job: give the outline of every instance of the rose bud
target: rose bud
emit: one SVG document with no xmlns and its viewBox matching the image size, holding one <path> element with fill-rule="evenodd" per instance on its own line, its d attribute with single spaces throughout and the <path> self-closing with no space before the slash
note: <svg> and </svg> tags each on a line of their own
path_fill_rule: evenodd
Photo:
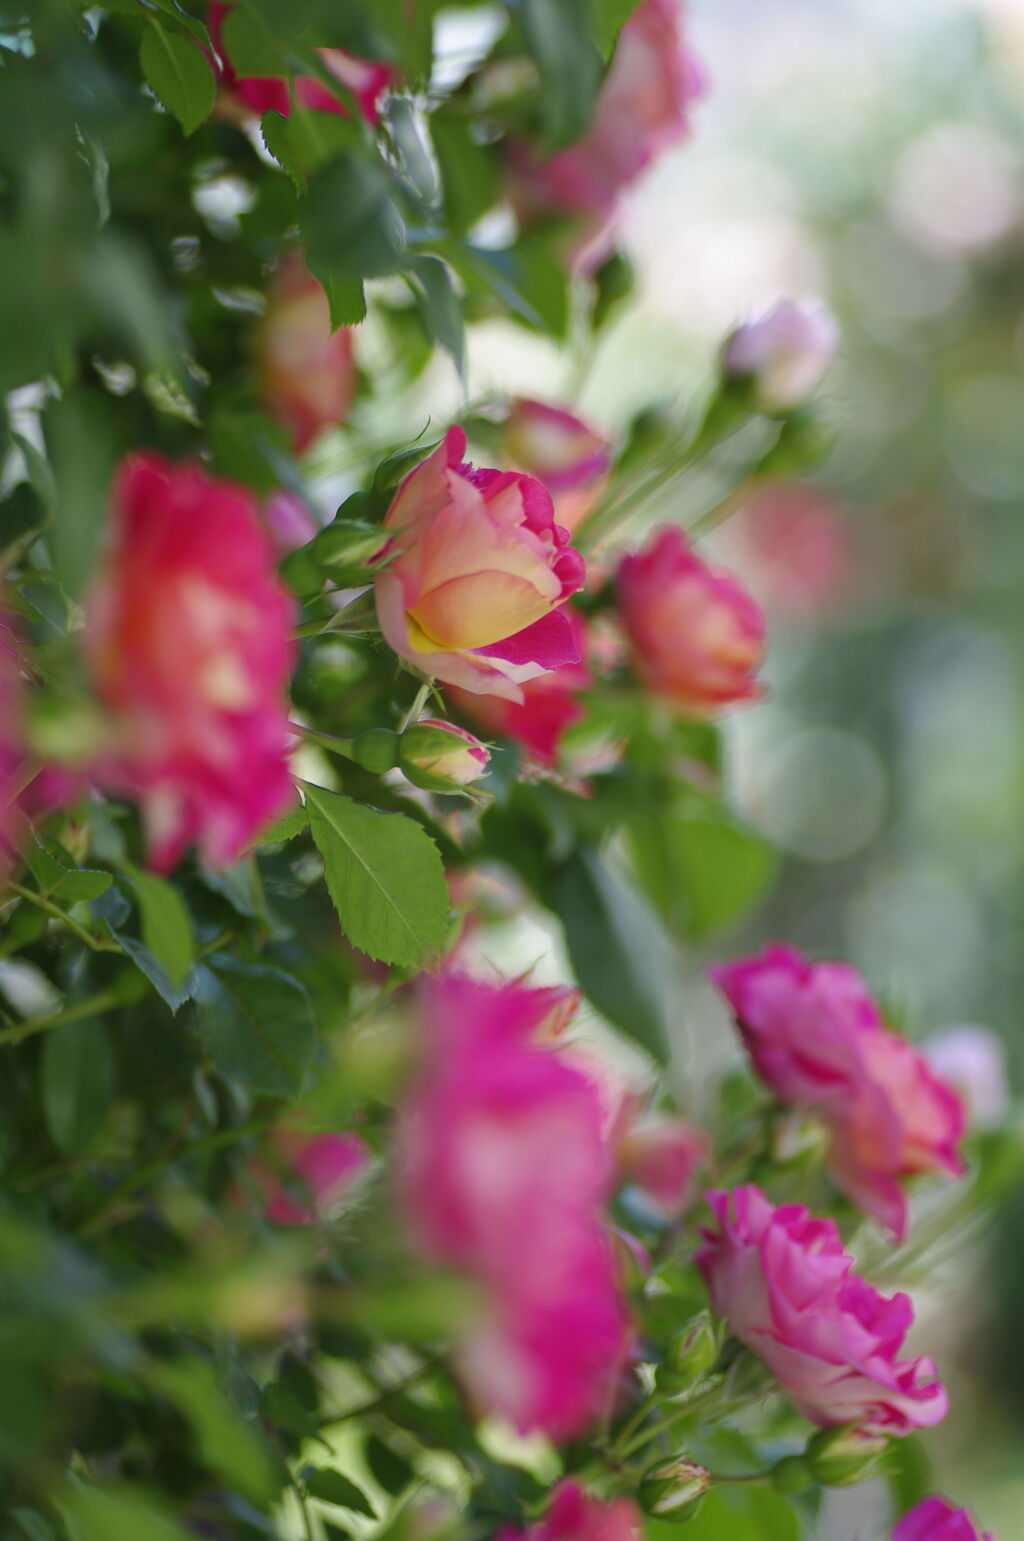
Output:
<svg viewBox="0 0 1024 1541">
<path fill-rule="evenodd" d="M 729 574 L 705 566 L 678 527 L 664 526 L 655 532 L 644 548 L 623 558 L 618 569 L 618 612 L 630 642 L 635 669 L 648 689 L 687 716 L 704 719 L 731 704 L 757 699 L 762 693 L 756 674 L 764 652 L 764 620 L 756 604 Z"/>
<path fill-rule="evenodd" d="M 505 425 L 501 447 L 503 458 L 515 468 L 540 478 L 551 493 L 559 522 L 572 532 L 581 523 L 594 505 L 606 482 L 611 462 L 609 442 L 568 411 L 536 400 L 518 397 L 513 403 Z"/>
<path fill-rule="evenodd" d="M 706 1195 L 716 1226 L 703 1232 L 704 1243 L 695 1260 L 707 1283 L 713 1310 L 728 1321 L 729 1331 L 761 1359 L 805 1418 L 822 1425 L 851 1425 L 870 1435 L 901 1437 L 941 1422 L 948 1409 L 948 1397 L 930 1359 L 900 1359 L 899 1353 L 914 1316 L 908 1296 L 885 1297 L 853 1271 L 853 1259 L 846 1253 L 834 1220 L 815 1217 L 801 1204 L 774 1206 L 754 1184 L 730 1192 L 714 1191 Z"/>
<path fill-rule="evenodd" d="M 271 110 L 289 118 L 291 107 L 288 78 L 281 76 L 241 76 L 236 73 L 225 45 L 224 22 L 232 6 L 220 0 L 210 5 L 208 20 L 210 35 L 218 54 L 219 76 L 223 86 L 253 113 L 260 114 Z M 361 116 L 373 127 L 378 123 L 378 100 L 391 82 L 393 72 L 390 66 L 382 62 L 363 60 L 340 49 L 320 48 L 316 52 L 325 69 L 355 98 Z M 349 116 L 343 102 L 318 80 L 309 74 L 295 77 L 295 93 L 299 106 Z"/>
<path fill-rule="evenodd" d="M 399 766 L 408 779 L 420 789 L 439 793 L 456 791 L 472 784 L 485 774 L 490 756 L 485 746 L 469 732 L 452 724 L 433 719 L 421 719 L 405 731 L 399 742 Z"/>
<path fill-rule="evenodd" d="M 711 1479 L 707 1469 L 698 1464 L 682 1460 L 676 1460 L 659 1465 L 648 1472 L 641 1480 L 638 1496 L 645 1512 L 663 1520 L 677 1521 L 692 1516 L 694 1507 L 708 1489 Z"/>
<path fill-rule="evenodd" d="M 522 683 L 561 665 L 580 661 L 572 630 L 560 607 L 585 581 L 583 558 L 568 544 L 568 533 L 555 523 L 550 493 L 538 480 L 516 473 L 474 468 L 463 462 L 467 438 L 461 428 L 452 427 L 439 447 L 402 480 L 383 524 L 391 538 L 385 552 L 388 560 L 375 582 L 377 613 L 385 641 L 419 672 L 473 692 L 522 701 Z"/>
<path fill-rule="evenodd" d="M 814 393 L 834 359 L 839 345 L 839 330 L 835 318 L 824 305 L 782 299 L 760 319 L 741 325 L 730 335 L 723 347 L 723 368 L 728 379 L 750 385 L 757 406 L 767 413 L 785 413 L 803 404 Z"/>
<path fill-rule="evenodd" d="M 709 1156 L 709 1139 L 703 1130 L 675 1115 L 652 1113 L 641 1116 L 631 1123 L 621 1142 L 618 1153 L 622 1173 L 640 1189 L 666 1221 L 679 1217 L 693 1201 L 696 1175 Z"/>
<path fill-rule="evenodd" d="M 980 1533 L 968 1510 L 955 1508 L 946 1498 L 935 1495 L 927 1498 L 900 1519 L 892 1533 L 892 1541 L 995 1541 L 991 1533 Z"/>
<path fill-rule="evenodd" d="M 810 1440 L 806 1450 L 806 1459 L 814 1480 L 825 1486 L 840 1487 L 853 1485 L 874 1475 L 880 1457 L 888 1447 L 888 1442 L 883 1436 L 866 1434 L 856 1428 L 832 1428 L 822 1430 Z"/>
<path fill-rule="evenodd" d="M 709 1372 L 718 1359 L 722 1343 L 723 1333 L 709 1311 L 703 1310 L 694 1317 L 683 1331 L 668 1346 L 666 1363 L 673 1373 L 679 1386 L 691 1384 Z"/>
<path fill-rule="evenodd" d="M 267 414 L 288 431 L 297 454 L 307 449 L 325 427 L 343 424 L 354 396 L 356 381 L 351 328 L 342 327 L 332 331 L 328 301 L 320 284 L 308 271 L 301 253 L 291 252 L 269 280 L 266 311 L 257 335 L 257 371 L 262 401 Z"/>
<path fill-rule="evenodd" d="M 275 573 L 275 554 L 250 491 L 229 481 L 210 478 L 198 465 L 174 465 L 151 453 L 138 453 L 125 460 L 116 478 L 111 530 L 85 601 L 84 649 L 93 687 L 109 718 L 109 740 L 85 770 L 101 786 L 139 800 L 153 867 L 168 871 L 194 841 L 212 867 L 231 862 L 296 797 L 288 760 L 294 737 L 289 721 L 287 690 L 293 655 L 293 605 Z"/>
</svg>

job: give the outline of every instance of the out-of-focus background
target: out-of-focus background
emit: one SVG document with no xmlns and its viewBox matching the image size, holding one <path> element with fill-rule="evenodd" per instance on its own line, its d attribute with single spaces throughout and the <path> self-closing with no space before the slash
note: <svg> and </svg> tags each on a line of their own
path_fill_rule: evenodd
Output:
<svg viewBox="0 0 1024 1541">
<path fill-rule="evenodd" d="M 784 294 L 825 297 L 843 325 L 842 358 L 829 379 L 836 447 L 813 480 L 756 489 L 712 539 L 718 557 L 741 572 L 769 615 L 768 700 L 729 722 L 735 802 L 785 853 L 773 896 L 730 944 L 735 953 L 779 937 L 818 956 L 844 956 L 862 970 L 892 1016 L 915 1038 L 965 1022 L 992 1027 L 1006 1044 L 1011 1082 L 1024 1087 L 1024 183 L 1024 0 L 690 0 L 691 37 L 710 80 L 689 141 L 666 154 L 628 201 L 623 242 L 637 270 L 637 292 L 590 359 L 570 358 L 507 323 L 478 326 L 471 337 L 470 396 L 519 391 L 561 399 L 608 428 L 657 400 L 684 406 L 701 387 L 724 332 Z M 938 1439 L 942 1486 L 1004 1541 L 1024 1539 L 1024 1190 L 969 1247 L 953 1234 L 947 1260 L 920 1276 L 885 1281 L 913 1284 L 925 1338 L 953 1392 L 954 1412 Z M 738 1054 L 725 1014 L 702 981 L 706 958 L 688 959 L 676 1073 L 680 1095 L 698 1116 L 707 1079 Z M 527 916 L 477 944 L 505 963 L 559 978 L 558 942 Z M 886 1526 L 884 1496 L 869 1486 L 829 1498 L 819 1541 L 867 1541 Z M 409 391 L 373 407 L 382 428 L 458 408 L 460 392 L 442 360 Z M 694 475 L 644 515 L 691 523 L 715 503 L 719 488 Z M 450 13 L 448 40 L 454 70 L 487 40 L 478 15 Z"/>
</svg>

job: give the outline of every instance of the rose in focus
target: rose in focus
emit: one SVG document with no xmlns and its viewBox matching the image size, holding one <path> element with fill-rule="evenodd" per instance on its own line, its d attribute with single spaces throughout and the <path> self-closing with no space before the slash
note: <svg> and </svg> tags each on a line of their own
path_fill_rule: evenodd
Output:
<svg viewBox="0 0 1024 1541">
<path fill-rule="evenodd" d="M 487 1307 L 463 1332 L 455 1353 L 462 1377 L 476 1408 L 503 1416 L 522 1433 L 541 1431 L 558 1440 L 579 1435 L 606 1406 L 627 1352 L 628 1328 L 612 1245 L 601 1211 L 612 1181 L 600 1100 L 590 1080 L 534 1039 L 551 1011 L 550 991 L 536 992 L 516 983 L 496 988 L 452 973 L 422 988 L 422 1070 L 405 1109 L 399 1156 L 400 1193 L 410 1232 L 426 1256 L 463 1271 L 482 1285 Z"/>
<path fill-rule="evenodd" d="M 583 584 L 585 573 L 582 557 L 568 544 L 568 532 L 555 524 L 550 494 L 538 480 L 516 473 L 474 468 L 464 462 L 466 439 L 461 428 L 452 427 L 439 447 L 403 480 L 383 524 L 391 536 L 375 586 L 378 618 L 385 638 L 396 653 L 423 673 L 468 691 L 522 701 L 522 684 L 553 668 L 580 661 L 571 626 L 561 607 Z"/>
<path fill-rule="evenodd" d="M 711 976 L 729 1002 L 757 1073 L 782 1101 L 813 1109 L 825 1119 L 831 1131 L 829 1163 L 836 1182 L 854 1202 L 901 1238 L 907 1229 L 907 1206 L 900 1179 L 916 1174 L 942 1171 L 958 1177 L 964 1169 L 956 1146 L 964 1131 L 964 1110 L 954 1090 L 933 1073 L 921 1051 L 885 1026 L 877 1006 L 854 968 L 844 963 L 811 963 L 793 948 L 772 945 L 759 956 L 712 968 Z"/>
<path fill-rule="evenodd" d="M 947 1411 L 947 1395 L 930 1360 L 897 1357 L 914 1315 L 907 1295 L 883 1296 L 855 1273 L 833 1220 L 816 1218 L 802 1205 L 773 1206 L 755 1185 L 728 1192 L 715 1191 L 706 1195 L 717 1227 L 706 1230 L 696 1261 L 706 1280 L 714 1310 L 728 1320 L 730 1331 L 762 1359 L 804 1416 L 822 1425 L 852 1424 L 867 1434 L 903 1436 L 941 1422 Z"/>
<path fill-rule="evenodd" d="M 85 652 L 92 683 L 111 720 L 107 746 L 87 771 L 98 783 L 140 802 L 152 866 L 167 871 L 194 841 L 210 866 L 228 863 L 295 797 L 287 760 L 291 742 L 286 691 L 292 663 L 292 603 L 276 576 L 273 547 L 261 524 L 254 496 L 238 485 L 209 477 L 195 464 L 174 465 L 151 453 L 129 456 L 117 475 L 108 544 L 86 598 Z"/>
<path fill-rule="evenodd" d="M 764 653 L 764 620 L 756 604 L 729 574 L 708 567 L 693 550 L 682 531 L 673 525 L 657 529 L 643 548 L 622 558 L 617 577 L 618 613 L 629 640 L 635 669 L 648 689 L 687 716 L 705 718 L 731 704 L 757 699 L 762 691 L 756 676 Z"/>
</svg>

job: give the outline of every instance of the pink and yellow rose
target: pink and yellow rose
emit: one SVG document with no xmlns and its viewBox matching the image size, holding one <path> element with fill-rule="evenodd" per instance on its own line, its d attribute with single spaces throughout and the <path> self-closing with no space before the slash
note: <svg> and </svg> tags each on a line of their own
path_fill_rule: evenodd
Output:
<svg viewBox="0 0 1024 1541">
<path fill-rule="evenodd" d="M 354 397 L 356 379 L 351 328 L 341 327 L 332 331 L 328 301 L 320 284 L 309 272 L 301 253 L 291 252 L 269 280 L 267 308 L 257 336 L 257 372 L 262 400 L 267 414 L 287 430 L 297 453 L 304 452 L 324 428 L 343 424 Z"/>
<path fill-rule="evenodd" d="M 493 694 L 521 703 L 523 683 L 564 664 L 580 662 L 571 625 L 560 607 L 584 583 L 584 561 L 568 543 L 568 533 L 554 522 L 551 496 L 538 480 L 516 473 L 474 468 L 464 462 L 466 439 L 462 428 L 451 427 L 441 445 L 403 480 L 383 524 L 391 536 L 375 586 L 378 618 L 385 638 L 396 653 L 423 673 L 476 694 Z"/>
<path fill-rule="evenodd" d="M 649 690 L 687 716 L 705 718 L 732 704 L 758 699 L 762 691 L 756 675 L 764 654 L 764 619 L 756 604 L 729 574 L 709 567 L 697 556 L 679 527 L 665 526 L 657 530 L 642 549 L 623 558 L 618 569 L 618 614 L 629 640 L 635 669 Z"/>
<path fill-rule="evenodd" d="M 293 605 L 276 574 L 274 548 L 263 529 L 254 497 L 239 485 L 209 477 L 197 464 L 172 464 L 154 453 L 138 453 L 125 460 L 116 480 L 109 540 L 86 598 L 85 651 L 92 684 L 110 719 L 109 742 L 87 772 L 97 783 L 140 802 L 153 867 L 169 870 L 195 841 L 205 861 L 217 867 L 236 858 L 255 834 L 286 807 L 296 794 L 287 762 L 293 736 L 289 726 L 287 691 L 293 656 Z"/>
</svg>

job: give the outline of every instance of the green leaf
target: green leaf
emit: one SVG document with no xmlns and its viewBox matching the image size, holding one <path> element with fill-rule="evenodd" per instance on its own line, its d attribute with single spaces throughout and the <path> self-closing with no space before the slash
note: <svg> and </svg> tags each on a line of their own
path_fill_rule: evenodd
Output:
<svg viewBox="0 0 1024 1541">
<path fill-rule="evenodd" d="M 392 198 L 391 180 L 382 162 L 363 153 L 343 152 L 317 171 L 310 181 L 308 196 L 301 212 L 301 223 L 307 246 L 307 262 L 311 271 L 326 287 L 331 278 L 362 279 L 395 271 L 406 243 L 405 225 Z"/>
<path fill-rule="evenodd" d="M 185 133 L 190 134 L 208 117 L 213 108 L 216 95 L 216 84 L 210 65 L 195 41 L 174 31 L 166 30 L 150 16 L 150 24 L 143 36 L 140 55 L 141 66 L 148 84 L 161 104 L 178 119 Z"/>
<path fill-rule="evenodd" d="M 195 1007 L 197 1027 L 206 1052 L 221 1069 L 250 1085 L 253 1089 L 273 1095 L 295 1095 L 299 1091 L 316 1047 L 316 1030 L 310 1001 L 304 986 L 292 976 L 274 968 L 240 962 L 223 955 L 214 955 L 196 971 Z"/>
<path fill-rule="evenodd" d="M 16 1508 L 11 1511 L 12 1517 L 18 1525 L 20 1533 L 29 1541 L 54 1541 L 54 1531 L 38 1511 L 25 1508 Z"/>
<path fill-rule="evenodd" d="M 715 1487 L 708 1493 L 696 1515 L 687 1520 L 685 1527 L 648 1518 L 645 1524 L 647 1541 L 678 1541 L 682 1535 L 689 1541 L 799 1541 L 801 1528 L 796 1512 L 784 1497 L 767 1489 L 723 1484 Z"/>
<path fill-rule="evenodd" d="M 139 905 L 143 943 L 165 972 L 173 985 L 180 988 L 188 974 L 193 962 L 195 951 L 191 919 L 181 894 L 168 882 L 151 873 L 126 866 L 125 873 L 135 892 Z"/>
<path fill-rule="evenodd" d="M 607 869 L 595 849 L 583 847 L 557 869 L 552 884 L 553 904 L 564 926 L 570 958 L 579 983 L 598 1011 L 663 1063 L 667 1054 L 666 1001 L 670 986 L 670 953 L 656 919 L 637 894 Z"/>
<path fill-rule="evenodd" d="M 469 124 L 464 118 L 442 112 L 431 115 L 429 122 L 431 135 L 440 168 L 448 229 L 456 235 L 464 235 L 476 221 L 494 205 L 499 194 L 499 178 L 496 160 L 492 152 L 473 139 Z"/>
<path fill-rule="evenodd" d="M 591 0 L 521 0 L 522 27 L 528 48 L 536 63 L 541 77 L 540 107 L 547 149 L 554 152 L 580 138 L 590 123 L 596 96 L 602 77 L 602 60 L 592 38 L 593 26 Z"/>
<path fill-rule="evenodd" d="M 375 1480 L 386 1493 L 396 1496 L 405 1489 L 414 1476 L 414 1471 L 410 1463 L 376 1435 L 371 1433 L 366 1443 L 365 1456 L 368 1467 Z"/>
<path fill-rule="evenodd" d="M 592 0 L 593 18 L 592 24 L 594 41 L 603 59 L 607 61 L 613 53 L 619 34 L 623 26 L 637 8 L 641 0 Z"/>
<path fill-rule="evenodd" d="M 72 597 L 78 593 L 92 569 L 99 539 L 108 515 L 109 492 L 118 451 L 107 404 L 96 394 L 78 391 L 50 404 L 45 415 L 45 433 L 56 484 L 56 514 L 53 537 L 55 566 L 62 584 Z"/>
<path fill-rule="evenodd" d="M 293 1394 L 280 1384 L 272 1383 L 265 1388 L 261 1399 L 263 1415 L 282 1431 L 300 1438 L 320 1438 L 317 1425 L 311 1413 Z"/>
<path fill-rule="evenodd" d="M 57 1504 L 67 1518 L 72 1541 L 189 1541 L 189 1536 L 168 1513 L 161 1508 L 148 1496 L 128 1489 L 104 1490 L 77 1482 L 56 1499 Z"/>
<path fill-rule="evenodd" d="M 401 814 L 380 812 L 308 783 L 304 787 L 311 832 L 324 862 L 327 886 L 344 932 L 354 946 L 374 959 L 402 967 L 414 967 L 440 954 L 447 936 L 449 901 L 441 858 L 436 846 L 417 822 Z"/>
<path fill-rule="evenodd" d="M 363 281 L 329 271 L 321 282 L 328 301 L 332 332 L 340 327 L 359 324 L 366 318 L 367 310 Z"/>
<path fill-rule="evenodd" d="M 267 149 L 281 165 L 300 193 L 304 191 L 309 179 L 317 169 L 329 162 L 342 151 L 361 149 L 361 138 L 359 128 L 352 118 L 297 106 L 289 118 L 273 110 L 265 112 L 261 120 L 261 130 Z"/>
<path fill-rule="evenodd" d="M 761 836 L 709 800 L 696 808 L 685 795 L 668 809 L 657 806 L 640 807 L 629 823 L 637 874 L 644 891 L 670 925 L 683 936 L 702 937 L 737 923 L 766 893 L 774 877 L 777 865 L 774 850 Z"/>
<path fill-rule="evenodd" d="M 152 1365 L 145 1376 L 156 1391 L 176 1406 L 193 1428 L 200 1458 L 207 1467 L 221 1476 L 251 1502 L 263 1506 L 272 1502 L 280 1488 L 279 1468 L 266 1441 L 256 1427 L 245 1422 L 221 1390 L 211 1367 L 199 1359 L 193 1358 Z"/>
<path fill-rule="evenodd" d="M 312 1497 L 366 1516 L 371 1519 L 377 1519 L 376 1512 L 367 1495 L 353 1482 L 336 1469 L 330 1468 L 311 1469 L 307 1468 L 304 1473 L 304 1480 L 307 1491 Z"/>
<path fill-rule="evenodd" d="M 46 1036 L 42 1049 L 40 1071 L 40 1092 L 47 1129 L 58 1148 L 68 1154 L 84 1150 L 100 1127 L 110 1108 L 115 1086 L 115 1061 L 107 1032 L 101 1021 L 87 1019 L 51 1030 Z"/>
<path fill-rule="evenodd" d="M 465 355 L 465 329 L 461 300 L 454 287 L 451 272 L 444 262 L 433 256 L 416 256 L 410 264 L 406 274 L 414 294 L 423 326 L 428 336 L 450 354 L 460 375 L 464 373 Z"/>
<path fill-rule="evenodd" d="M 62 899 L 67 904 L 99 897 L 111 886 L 113 879 L 111 874 L 101 870 L 77 867 L 70 855 L 58 841 L 46 836 L 38 836 L 26 852 L 26 859 L 43 895 Z"/>
<path fill-rule="evenodd" d="M 307 828 L 308 818 L 305 808 L 299 805 L 266 826 L 248 849 L 291 840 L 303 832 Z"/>
<path fill-rule="evenodd" d="M 244 5 L 235 5 L 224 15 L 221 25 L 221 38 L 232 67 L 238 76 L 275 77 L 285 74 L 284 49 L 258 13 L 247 9 Z"/>
</svg>

